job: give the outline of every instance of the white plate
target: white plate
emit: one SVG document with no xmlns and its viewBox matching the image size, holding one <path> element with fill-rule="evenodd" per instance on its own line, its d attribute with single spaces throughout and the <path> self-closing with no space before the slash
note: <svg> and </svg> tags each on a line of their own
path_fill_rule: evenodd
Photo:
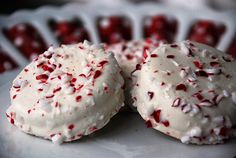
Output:
<svg viewBox="0 0 236 158">
<path fill-rule="evenodd" d="M 229 141 L 225 144 L 221 145 L 206 145 L 202 146 L 181 144 L 180 142 L 172 138 L 166 136 L 152 129 L 146 128 L 143 120 L 139 116 L 138 114 L 125 112 L 121 113 L 114 117 L 110 123 L 103 129 L 90 136 L 85 137 L 80 140 L 75 141 L 71 143 L 66 143 L 59 146 L 53 144 L 52 142 L 28 135 L 20 131 L 16 128 L 8 123 L 5 115 L 5 111 L 10 104 L 9 91 L 10 83 L 0 87 L 0 156 L 2 158 L 57 158 L 61 157 L 66 158 L 70 157 L 72 158 L 76 157 L 85 158 L 107 158 L 105 157 L 114 158 L 139 158 L 143 157 L 147 158 L 151 157 L 166 158 L 229 158 L 235 158 L 236 154 L 236 139 Z"/>
</svg>

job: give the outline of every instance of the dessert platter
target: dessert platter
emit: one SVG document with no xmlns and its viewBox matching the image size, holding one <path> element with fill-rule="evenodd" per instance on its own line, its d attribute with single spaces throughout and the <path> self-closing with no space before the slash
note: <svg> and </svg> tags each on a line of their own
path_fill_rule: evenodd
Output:
<svg viewBox="0 0 236 158">
<path fill-rule="evenodd" d="M 134 5 L 125 3 L 119 6 L 113 6 L 69 4 L 60 8 L 46 6 L 33 11 L 20 11 L 8 16 L 0 16 L 0 53 L 1 59 L 0 72 L 0 127 L 0 157 L 25 157 L 115 157 L 119 158 L 144 157 L 171 157 L 192 158 L 203 157 L 209 158 L 222 157 L 235 157 L 236 133 L 236 60 L 236 24 L 234 12 L 217 12 L 210 10 L 194 11 L 149 3 Z"/>
</svg>

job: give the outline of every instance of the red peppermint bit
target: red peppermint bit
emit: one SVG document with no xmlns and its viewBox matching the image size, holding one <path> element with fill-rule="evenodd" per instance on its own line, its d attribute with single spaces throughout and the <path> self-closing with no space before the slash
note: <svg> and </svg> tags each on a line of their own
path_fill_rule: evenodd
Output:
<svg viewBox="0 0 236 158">
<path fill-rule="evenodd" d="M 158 57 L 158 55 L 156 54 L 151 54 L 151 57 L 154 58 Z"/>
<path fill-rule="evenodd" d="M 97 127 L 96 128 L 95 126 L 88 129 L 92 132 L 93 132 L 97 130 Z"/>
<path fill-rule="evenodd" d="M 231 78 L 232 76 L 228 74 L 224 76 L 227 78 Z"/>
<path fill-rule="evenodd" d="M 6 113 L 5 113 L 7 118 L 10 118 L 10 116 Z"/>
<path fill-rule="evenodd" d="M 84 48 L 85 47 L 79 46 L 79 48 L 83 50 Z"/>
<path fill-rule="evenodd" d="M 72 82 L 76 82 L 78 80 L 76 78 L 72 78 L 71 81 Z"/>
<path fill-rule="evenodd" d="M 36 75 L 36 80 L 47 80 L 49 78 L 48 75 L 44 74 L 42 74 L 37 76 Z"/>
<path fill-rule="evenodd" d="M 14 125 L 14 119 L 12 118 L 10 118 L 10 123 Z"/>
<path fill-rule="evenodd" d="M 53 137 L 57 134 L 50 134 L 50 137 Z"/>
<path fill-rule="evenodd" d="M 173 101 L 172 106 L 173 107 L 178 107 L 180 105 L 181 99 L 179 98 L 177 98 Z"/>
<path fill-rule="evenodd" d="M 152 115 L 157 123 L 161 122 L 160 121 L 161 110 L 157 110 L 153 112 Z"/>
<path fill-rule="evenodd" d="M 55 104 L 55 107 L 59 107 L 59 103 L 57 101 Z"/>
<path fill-rule="evenodd" d="M 147 51 L 149 48 L 150 47 L 144 46 L 143 51 L 143 56 L 145 60 L 148 56 Z"/>
<path fill-rule="evenodd" d="M 164 86 L 165 84 L 165 82 L 161 82 L 161 84 L 159 85 Z"/>
<path fill-rule="evenodd" d="M 55 89 L 54 88 L 53 93 L 55 93 L 61 90 L 61 87 L 59 87 Z"/>
<path fill-rule="evenodd" d="M 29 115 L 31 113 L 31 109 L 30 108 L 27 112 Z"/>
<path fill-rule="evenodd" d="M 196 60 L 192 62 L 194 63 L 194 64 L 197 68 L 202 69 L 203 69 L 203 65 L 200 61 Z"/>
<path fill-rule="evenodd" d="M 170 47 L 175 48 L 179 46 L 176 44 L 171 44 Z"/>
<path fill-rule="evenodd" d="M 55 70 L 53 68 L 46 65 L 43 65 L 42 68 L 45 72 L 46 71 L 53 72 Z"/>
<path fill-rule="evenodd" d="M 58 68 L 61 68 L 62 66 L 61 62 L 60 64 L 59 62 Z"/>
<path fill-rule="evenodd" d="M 13 85 L 13 88 L 17 89 L 20 88 L 20 85 Z"/>
<path fill-rule="evenodd" d="M 82 89 L 84 85 L 78 85 L 78 88 L 75 90 L 81 90 Z"/>
<path fill-rule="evenodd" d="M 91 93 L 86 94 L 89 96 L 93 96 L 93 94 Z"/>
<path fill-rule="evenodd" d="M 103 88 L 106 93 L 110 92 L 109 91 L 108 86 L 106 86 Z"/>
<path fill-rule="evenodd" d="M 76 97 L 76 101 L 79 102 L 80 102 L 82 98 L 83 97 L 79 95 L 79 96 Z"/>
<path fill-rule="evenodd" d="M 220 130 L 219 135 L 223 136 L 227 136 L 227 128 L 226 127 L 222 127 Z"/>
<path fill-rule="evenodd" d="M 201 70 L 197 70 L 199 71 L 195 71 L 195 74 L 198 76 L 204 77 L 208 77 L 208 75 L 205 71 Z"/>
<path fill-rule="evenodd" d="M 215 61 L 211 62 L 210 61 L 210 66 L 215 67 L 220 67 L 220 63 Z"/>
<path fill-rule="evenodd" d="M 177 86 L 176 84 L 176 90 L 181 91 L 181 90 L 186 92 L 187 90 L 187 89 L 186 85 L 182 84 L 178 84 Z"/>
<path fill-rule="evenodd" d="M 78 76 L 86 78 L 86 75 L 85 74 L 81 74 Z"/>
<path fill-rule="evenodd" d="M 75 128 L 74 124 L 70 124 L 68 127 L 69 130 L 73 130 L 74 126 Z"/>
<path fill-rule="evenodd" d="M 152 128 L 153 126 L 150 120 L 147 120 L 146 123 L 146 127 L 148 128 Z"/>
<path fill-rule="evenodd" d="M 104 60 L 98 63 L 98 67 L 102 67 L 109 62 L 106 60 Z"/>
<path fill-rule="evenodd" d="M 139 64 L 136 65 L 136 70 L 141 70 L 141 65 Z"/>
<path fill-rule="evenodd" d="M 166 58 L 171 58 L 172 59 L 176 57 L 173 55 L 167 55 Z"/>
<path fill-rule="evenodd" d="M 25 68 L 24 71 L 26 72 L 30 71 L 29 70 Z"/>
<path fill-rule="evenodd" d="M 197 98 L 197 99 L 201 101 L 202 100 L 205 98 L 198 92 L 196 94 L 195 92 L 192 96 Z"/>
<path fill-rule="evenodd" d="M 169 127 L 169 122 L 170 121 L 166 120 L 161 122 L 165 127 Z"/>
<path fill-rule="evenodd" d="M 100 70 L 96 70 L 94 75 L 93 78 L 95 79 L 99 77 L 102 73 Z"/>
<path fill-rule="evenodd" d="M 17 95 L 13 95 L 13 97 L 11 98 L 15 99 Z"/>
<path fill-rule="evenodd" d="M 46 99 L 53 98 L 54 96 L 54 94 L 48 96 L 46 96 Z"/>
<path fill-rule="evenodd" d="M 132 60 L 134 57 L 134 56 L 130 54 L 126 54 L 128 55 L 125 55 L 128 60 Z"/>
<path fill-rule="evenodd" d="M 39 88 L 38 91 L 43 91 L 43 89 L 41 88 Z"/>
<path fill-rule="evenodd" d="M 41 67 L 44 63 L 43 62 L 39 64 L 38 63 L 37 68 Z"/>
<path fill-rule="evenodd" d="M 71 77 L 74 76 L 70 73 L 67 73 L 65 74 Z"/>
<path fill-rule="evenodd" d="M 149 97 L 149 98 L 151 101 L 154 95 L 154 92 L 148 91 L 147 93 Z"/>
<path fill-rule="evenodd" d="M 77 136 L 78 137 L 82 137 L 84 135 L 82 133 L 78 133 Z"/>
</svg>

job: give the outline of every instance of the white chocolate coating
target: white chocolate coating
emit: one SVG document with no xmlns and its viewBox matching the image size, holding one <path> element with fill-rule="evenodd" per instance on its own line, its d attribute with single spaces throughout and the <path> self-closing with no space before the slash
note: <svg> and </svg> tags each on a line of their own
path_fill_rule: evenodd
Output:
<svg viewBox="0 0 236 158">
<path fill-rule="evenodd" d="M 85 42 L 73 45 L 64 45 L 54 49 L 51 47 L 32 62 L 17 76 L 10 91 L 11 101 L 11 105 L 8 109 L 6 114 L 9 121 L 23 131 L 30 134 L 52 140 L 53 142 L 58 144 L 78 139 L 95 131 L 103 127 L 108 123 L 112 116 L 116 114 L 123 105 L 124 97 L 122 86 L 124 81 L 121 75 L 121 71 L 112 53 L 106 53 L 102 47 L 95 45 L 90 45 L 86 40 Z"/>
<path fill-rule="evenodd" d="M 142 61 L 146 58 L 147 54 L 158 46 L 159 46 L 160 42 L 150 39 L 146 39 L 148 40 L 138 41 L 133 41 L 123 42 L 125 41 L 115 44 L 107 46 L 107 50 L 113 52 L 117 61 L 120 66 L 122 70 L 122 76 L 124 77 L 125 83 L 125 104 L 130 106 L 130 107 L 134 107 L 130 105 L 132 105 L 133 101 L 131 95 L 131 90 L 133 87 L 136 79 L 133 73 L 138 68 Z"/>
<path fill-rule="evenodd" d="M 142 117 L 146 122 L 148 127 L 152 127 L 168 135 L 179 139 L 184 143 L 207 144 L 213 144 L 222 143 L 231 136 L 235 135 L 236 115 L 236 62 L 229 56 L 215 49 L 205 45 L 188 41 L 184 41 L 179 43 L 170 45 L 162 45 L 151 53 L 144 62 L 140 71 L 136 71 L 137 78 L 137 82 L 132 92 L 132 96 L 135 100 L 134 104 Z"/>
</svg>

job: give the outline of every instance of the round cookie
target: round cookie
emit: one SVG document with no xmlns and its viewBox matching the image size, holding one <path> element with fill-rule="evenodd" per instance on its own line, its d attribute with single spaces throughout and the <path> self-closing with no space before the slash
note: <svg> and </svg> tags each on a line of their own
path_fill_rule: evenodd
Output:
<svg viewBox="0 0 236 158">
<path fill-rule="evenodd" d="M 184 143 L 207 144 L 213 144 L 222 143 L 231 136 L 235 136 L 236 126 L 236 61 L 229 56 L 211 47 L 201 44 L 189 41 L 184 41 L 179 43 L 168 45 L 162 45 L 151 53 L 144 62 L 140 71 L 136 71 L 137 78 L 137 82 L 132 92 L 132 96 L 135 101 L 134 104 L 142 117 L 146 122 L 147 126 L 155 129 L 175 138 L 179 139 Z"/>
<path fill-rule="evenodd" d="M 90 45 L 87 41 L 73 45 L 63 45 L 58 48 L 50 48 L 31 63 L 16 77 L 10 90 L 11 104 L 6 113 L 8 120 L 13 124 L 23 131 L 30 134 L 52 140 L 55 143 L 67 142 L 81 138 L 82 136 L 90 134 L 106 125 L 109 121 L 119 110 L 123 106 L 124 96 L 122 88 L 124 81 L 121 75 L 121 71 L 112 53 L 106 53 L 102 47 L 95 45 Z"/>
<path fill-rule="evenodd" d="M 145 39 L 147 40 L 139 41 L 130 41 L 126 42 L 124 41 L 116 44 L 110 45 L 107 46 L 106 50 L 114 53 L 116 59 L 122 70 L 122 74 L 124 78 L 125 82 L 125 104 L 128 105 L 133 108 L 132 103 L 133 103 L 132 98 L 130 93 L 133 86 L 133 83 L 135 83 L 135 77 L 133 74 L 136 70 L 140 68 L 140 65 L 143 60 L 147 57 L 148 52 L 152 51 L 154 49 L 159 46 L 160 42 L 150 39 Z"/>
</svg>

